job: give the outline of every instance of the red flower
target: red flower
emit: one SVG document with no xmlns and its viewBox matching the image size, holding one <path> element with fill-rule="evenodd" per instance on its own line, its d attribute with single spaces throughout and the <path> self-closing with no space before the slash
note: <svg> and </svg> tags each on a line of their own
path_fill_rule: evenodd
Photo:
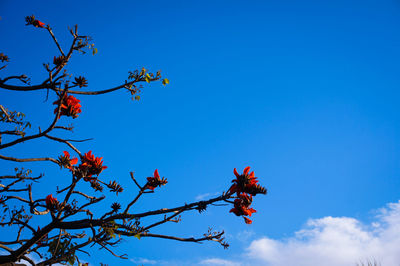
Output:
<svg viewBox="0 0 400 266">
<path fill-rule="evenodd" d="M 103 170 L 107 168 L 107 166 L 103 166 L 102 163 L 103 165 L 102 157 L 95 157 L 90 150 L 87 154 L 86 152 L 84 157 L 82 157 L 82 162 L 79 168 L 81 171 L 85 172 L 84 179 L 85 181 L 89 181 L 97 178 L 91 178 L 93 174 L 98 176 Z"/>
<path fill-rule="evenodd" d="M 258 184 L 257 176 L 255 178 L 254 170 L 250 173 L 250 167 L 246 167 L 240 175 L 234 167 L 234 172 L 236 179 L 232 180 L 232 184 L 233 183 L 229 189 L 230 196 L 232 196 L 235 192 L 237 196 L 233 203 L 234 207 L 229 211 L 238 216 L 242 216 L 246 224 L 250 224 L 253 222 L 246 216 L 250 216 L 257 211 L 250 207 L 252 200 L 252 196 L 259 194 L 266 194 L 266 189 Z"/>
<path fill-rule="evenodd" d="M 34 15 L 30 16 L 28 16 L 24 19 L 26 20 L 26 25 L 33 25 L 35 27 L 45 28 L 45 23 L 42 22 L 36 19 Z"/>
<path fill-rule="evenodd" d="M 81 113 L 81 105 L 79 104 L 80 100 L 71 95 L 66 94 L 63 99 L 61 103 L 60 117 L 62 115 L 68 116 L 72 116 L 74 119 L 77 118 L 79 113 Z M 57 113 L 58 107 L 60 103 L 60 99 L 52 103 L 56 105 L 58 106 L 54 109 L 54 113 Z"/>
<path fill-rule="evenodd" d="M 254 212 L 255 214 L 256 210 L 252 208 L 250 208 L 250 206 L 252 202 L 252 196 L 245 193 L 240 193 L 234 201 L 234 208 L 233 208 L 229 211 L 233 213 L 237 216 L 241 216 L 243 217 L 246 224 L 250 224 L 253 222 L 248 218 L 244 216 L 251 216 Z"/>
<path fill-rule="evenodd" d="M 163 177 L 164 178 L 160 178 L 160 176 L 158 172 L 158 170 L 157 168 L 154 172 L 153 177 L 147 177 L 147 184 L 145 188 L 147 188 L 151 190 L 154 190 L 157 186 L 161 187 L 161 186 L 166 184 L 168 180 Z"/>
<path fill-rule="evenodd" d="M 240 193 L 248 193 L 254 196 L 257 194 L 266 194 L 266 189 L 263 187 L 257 184 L 258 183 L 257 176 L 256 178 L 253 170 L 249 175 L 250 167 L 248 167 L 250 166 L 246 167 L 241 175 L 237 172 L 236 168 L 234 168 L 234 173 L 236 177 L 236 179 L 232 180 L 232 183 L 234 183 L 229 190 L 229 192 L 234 193 L 236 192 L 239 196 Z"/>
<path fill-rule="evenodd" d="M 251 216 L 253 212 L 254 214 L 256 211 L 256 210 L 252 208 L 249 208 L 252 202 L 252 196 L 250 196 L 246 194 L 240 194 L 237 199 L 234 200 L 234 208 L 229 211 L 232 212 L 238 216 Z"/>
<path fill-rule="evenodd" d="M 58 208 L 59 203 L 57 199 L 52 196 L 52 194 L 51 194 L 47 196 L 45 200 L 47 208 L 52 211 L 57 210 Z"/>
<path fill-rule="evenodd" d="M 45 23 L 42 22 L 38 20 L 34 20 L 33 23 L 34 26 L 36 27 L 45 28 Z"/>
<path fill-rule="evenodd" d="M 58 200 L 51 195 L 53 194 L 49 194 L 46 198 L 45 201 L 47 206 L 54 205 L 58 203 Z"/>
<path fill-rule="evenodd" d="M 245 221 L 246 224 L 252 224 L 252 220 L 248 219 L 250 218 L 244 217 L 243 217 Z"/>
<path fill-rule="evenodd" d="M 70 158 L 70 154 L 66 151 L 63 151 L 64 155 L 62 155 L 58 157 L 60 166 L 68 169 L 72 169 L 72 166 L 78 163 L 78 158 Z"/>
</svg>

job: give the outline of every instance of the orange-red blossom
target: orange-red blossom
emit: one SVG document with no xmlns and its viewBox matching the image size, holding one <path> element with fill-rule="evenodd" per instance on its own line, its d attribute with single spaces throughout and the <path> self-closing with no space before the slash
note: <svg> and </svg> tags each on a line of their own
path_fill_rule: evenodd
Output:
<svg viewBox="0 0 400 266">
<path fill-rule="evenodd" d="M 61 103 L 60 117 L 61 115 L 70 116 L 74 118 L 74 119 L 77 118 L 79 113 L 81 113 L 81 109 L 80 100 L 71 95 L 66 94 L 63 98 L 63 99 Z M 56 105 L 58 106 L 54 109 L 54 113 L 57 113 L 58 107 L 60 103 L 60 99 L 52 103 Z"/>
<path fill-rule="evenodd" d="M 42 22 L 36 19 L 34 15 L 30 16 L 27 16 L 25 19 L 27 24 L 25 25 L 33 25 L 35 27 L 45 28 L 45 23 Z"/>
<path fill-rule="evenodd" d="M 250 194 L 254 196 L 257 194 L 261 193 L 262 194 L 266 194 L 266 190 L 257 184 L 258 183 L 257 176 L 256 178 L 253 170 L 249 175 L 250 170 L 249 166 L 244 169 L 243 174 L 239 174 L 236 169 L 235 167 L 234 169 L 234 173 L 236 177 L 236 179 L 232 180 L 233 185 L 231 186 L 230 190 L 231 194 L 236 192 L 238 196 L 239 194 L 240 193 L 246 193 Z"/>
<path fill-rule="evenodd" d="M 64 155 L 62 155 L 58 157 L 60 166 L 64 167 L 68 169 L 72 169 L 72 166 L 78 163 L 78 158 L 70 158 L 70 154 L 66 151 L 63 151 Z"/>
<path fill-rule="evenodd" d="M 255 178 L 254 170 L 250 173 L 250 167 L 246 167 L 241 175 L 240 175 L 234 167 L 234 172 L 236 179 L 232 180 L 232 185 L 228 191 L 233 194 L 236 193 L 237 198 L 234 201 L 234 207 L 229 211 L 238 216 L 242 216 L 244 219 L 246 224 L 250 224 L 253 222 L 245 216 L 251 216 L 252 213 L 256 212 L 256 210 L 250 207 L 252 200 L 252 196 L 259 194 L 266 194 L 266 189 L 258 184 L 257 176 Z"/>
<path fill-rule="evenodd" d="M 38 20 L 34 20 L 32 24 L 33 25 L 36 27 L 45 28 L 45 23 L 42 22 Z"/>
<path fill-rule="evenodd" d="M 50 195 L 46 196 L 45 200 L 46 204 L 46 206 L 49 210 L 53 211 L 57 209 L 58 207 L 59 202 L 58 202 L 57 198 L 54 198 L 51 193 Z"/>
<path fill-rule="evenodd" d="M 160 178 L 160 176 L 158 172 L 158 170 L 157 168 L 154 172 L 153 177 L 147 177 L 147 184 L 145 188 L 147 188 L 151 190 L 154 190 L 157 186 L 161 187 L 161 186 L 166 184 L 167 182 L 168 181 L 164 178 Z"/>
<path fill-rule="evenodd" d="M 93 174 L 98 176 L 103 170 L 107 168 L 107 166 L 103 166 L 103 163 L 102 158 L 104 157 L 95 157 L 92 153 L 90 150 L 89 152 L 85 154 L 82 158 L 82 162 L 79 166 L 78 168 L 85 173 L 84 181 L 89 181 L 97 178 L 92 178 Z"/>
<path fill-rule="evenodd" d="M 255 214 L 256 210 L 252 208 L 250 208 L 250 206 L 252 202 L 252 196 L 244 193 L 243 193 L 238 196 L 238 198 L 234 200 L 234 208 L 233 208 L 229 211 L 232 212 L 236 215 L 239 216 L 243 216 L 244 219 L 246 224 L 250 224 L 253 222 L 248 218 L 244 216 L 251 216 L 253 212 Z"/>
</svg>

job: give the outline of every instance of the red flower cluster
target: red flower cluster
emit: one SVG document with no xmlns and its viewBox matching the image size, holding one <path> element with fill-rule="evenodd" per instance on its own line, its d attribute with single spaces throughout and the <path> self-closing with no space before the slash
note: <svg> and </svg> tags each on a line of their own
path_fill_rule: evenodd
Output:
<svg viewBox="0 0 400 266">
<path fill-rule="evenodd" d="M 254 174 L 253 170 L 249 175 L 250 167 L 246 167 L 241 175 L 237 171 L 234 167 L 234 172 L 236 179 L 232 180 L 233 185 L 230 187 L 229 192 L 232 193 L 236 193 L 237 197 L 234 201 L 234 207 L 229 211 L 238 216 L 242 216 L 244 219 L 246 224 L 250 224 L 253 222 L 248 218 L 244 216 L 251 216 L 252 213 L 256 212 L 256 210 L 250 207 L 252 200 L 252 196 L 259 194 L 266 194 L 266 189 L 258 184 L 257 185 L 258 181 Z"/>
<path fill-rule="evenodd" d="M 61 107 L 60 116 L 63 115 L 68 116 L 72 116 L 74 119 L 77 118 L 79 113 L 81 113 L 81 105 L 79 104 L 80 100 L 71 95 L 68 95 L 66 94 L 63 99 L 61 103 Z M 57 113 L 58 106 L 60 103 L 60 99 L 52 103 L 56 105 L 58 105 L 57 106 L 54 111 L 54 113 Z"/>
<path fill-rule="evenodd" d="M 70 158 L 70 154 L 66 151 L 63 151 L 64 155 L 62 155 L 58 157 L 60 166 L 72 170 L 72 166 L 78 163 L 78 158 Z"/>
<path fill-rule="evenodd" d="M 250 208 L 250 206 L 252 202 L 252 196 L 244 193 L 240 193 L 242 194 L 239 194 L 237 199 L 234 200 L 234 208 L 233 208 L 229 211 L 232 212 L 236 215 L 239 216 L 243 216 L 244 219 L 246 224 L 250 224 L 253 222 L 248 218 L 244 216 L 251 216 L 253 212 L 255 214 L 256 210 L 252 208 Z"/>
<path fill-rule="evenodd" d="M 33 25 L 35 27 L 45 28 L 45 23 L 42 22 L 36 19 L 34 15 L 30 16 L 28 16 L 24 19 L 26 20 L 26 25 Z"/>
<path fill-rule="evenodd" d="M 33 23 L 34 26 L 36 27 L 45 28 L 45 23 L 42 22 L 38 20 L 35 20 Z"/>
<path fill-rule="evenodd" d="M 84 174 L 84 180 L 86 181 L 90 181 L 96 179 L 91 176 L 96 175 L 98 176 L 103 170 L 107 168 L 107 166 L 102 166 L 103 163 L 102 158 L 104 157 L 95 157 L 90 150 L 88 153 L 85 153 L 85 156 L 81 158 L 82 162 L 78 167 Z"/>
<path fill-rule="evenodd" d="M 158 186 L 160 187 L 166 184 L 168 180 L 163 177 L 164 178 L 160 178 L 160 176 L 158 172 L 158 170 L 157 168 L 154 172 L 154 176 L 152 177 L 147 177 L 147 183 L 145 188 L 147 188 L 151 190 L 153 190 Z"/>
<path fill-rule="evenodd" d="M 234 183 L 231 187 L 229 191 L 232 193 L 237 193 L 238 196 L 239 194 L 240 193 L 246 193 L 250 194 L 254 196 L 257 194 L 266 194 L 266 189 L 258 184 L 257 185 L 258 181 L 254 174 L 253 170 L 249 175 L 250 167 L 246 167 L 241 175 L 237 172 L 236 168 L 234 168 L 234 173 L 236 177 L 236 179 L 232 180 L 232 183 Z"/>
<path fill-rule="evenodd" d="M 45 200 L 46 204 L 46 206 L 49 210 L 53 211 L 57 209 L 58 209 L 59 202 L 58 202 L 57 198 L 54 198 L 51 193 L 50 195 L 47 196 Z"/>
</svg>

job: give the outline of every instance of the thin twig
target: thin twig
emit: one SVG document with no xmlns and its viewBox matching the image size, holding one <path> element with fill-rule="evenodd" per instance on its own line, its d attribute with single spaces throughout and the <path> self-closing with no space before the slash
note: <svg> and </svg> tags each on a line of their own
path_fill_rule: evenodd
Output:
<svg viewBox="0 0 400 266">
<path fill-rule="evenodd" d="M 0 108 L 5 115 L 6 115 L 8 122 L 12 122 L 13 121 L 6 110 L 1 104 L 0 107 Z"/>
<path fill-rule="evenodd" d="M 23 159 L 19 158 L 9 157 L 1 155 L 0 154 L 0 159 L 12 161 L 19 162 L 28 162 L 45 161 L 50 161 L 54 163 L 58 164 L 58 161 L 55 159 L 49 157 L 39 158 L 27 158 Z"/>
<path fill-rule="evenodd" d="M 77 153 L 80 155 L 78 156 L 82 156 L 80 151 L 68 141 L 63 139 L 51 136 L 47 134 L 43 135 L 47 138 L 63 143 L 65 143 L 67 145 Z"/>
<path fill-rule="evenodd" d="M 56 38 L 52 31 L 52 30 L 48 24 L 47 27 L 46 27 L 48 31 L 53 39 L 59 50 L 62 55 L 65 56 L 63 51 Z"/>
</svg>

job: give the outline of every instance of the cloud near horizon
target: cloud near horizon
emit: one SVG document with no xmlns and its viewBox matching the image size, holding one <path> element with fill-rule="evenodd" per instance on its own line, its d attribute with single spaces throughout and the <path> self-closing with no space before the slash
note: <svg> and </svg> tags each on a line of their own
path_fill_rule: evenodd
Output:
<svg viewBox="0 0 400 266">
<path fill-rule="evenodd" d="M 252 241 L 247 249 L 242 255 L 243 259 L 239 261 L 225 260 L 221 258 L 210 258 L 199 263 L 205 265 L 246 265 L 285 266 L 289 265 L 304 266 L 322 265 L 323 266 L 345 266 L 376 261 L 383 266 L 400 266 L 400 201 L 395 203 L 389 203 L 386 207 L 379 209 L 373 222 L 366 224 L 354 218 L 348 217 L 333 217 L 329 216 L 318 219 L 309 219 L 304 227 L 298 231 L 291 237 L 283 239 L 274 239 L 265 237 Z"/>
<path fill-rule="evenodd" d="M 290 265 L 304 266 L 315 265 L 334 266 L 355 265 L 360 262 L 373 261 L 375 260 L 385 266 L 400 266 L 400 200 L 399 202 L 387 204 L 387 206 L 379 210 L 374 222 L 370 224 L 364 224 L 356 219 L 348 217 L 326 217 L 319 219 L 310 219 L 306 224 L 305 228 L 297 231 L 293 237 L 281 240 L 276 240 L 266 237 L 252 241 L 248 249 L 247 249 L 249 257 L 259 261 L 261 265 L 279 266 Z"/>
<path fill-rule="evenodd" d="M 238 266 L 242 265 L 238 262 L 233 262 L 233 261 L 216 258 L 210 258 L 212 259 L 207 259 L 203 260 L 198 264 L 203 265 L 210 265 L 217 266 L 215 265 L 226 266 Z"/>
</svg>

